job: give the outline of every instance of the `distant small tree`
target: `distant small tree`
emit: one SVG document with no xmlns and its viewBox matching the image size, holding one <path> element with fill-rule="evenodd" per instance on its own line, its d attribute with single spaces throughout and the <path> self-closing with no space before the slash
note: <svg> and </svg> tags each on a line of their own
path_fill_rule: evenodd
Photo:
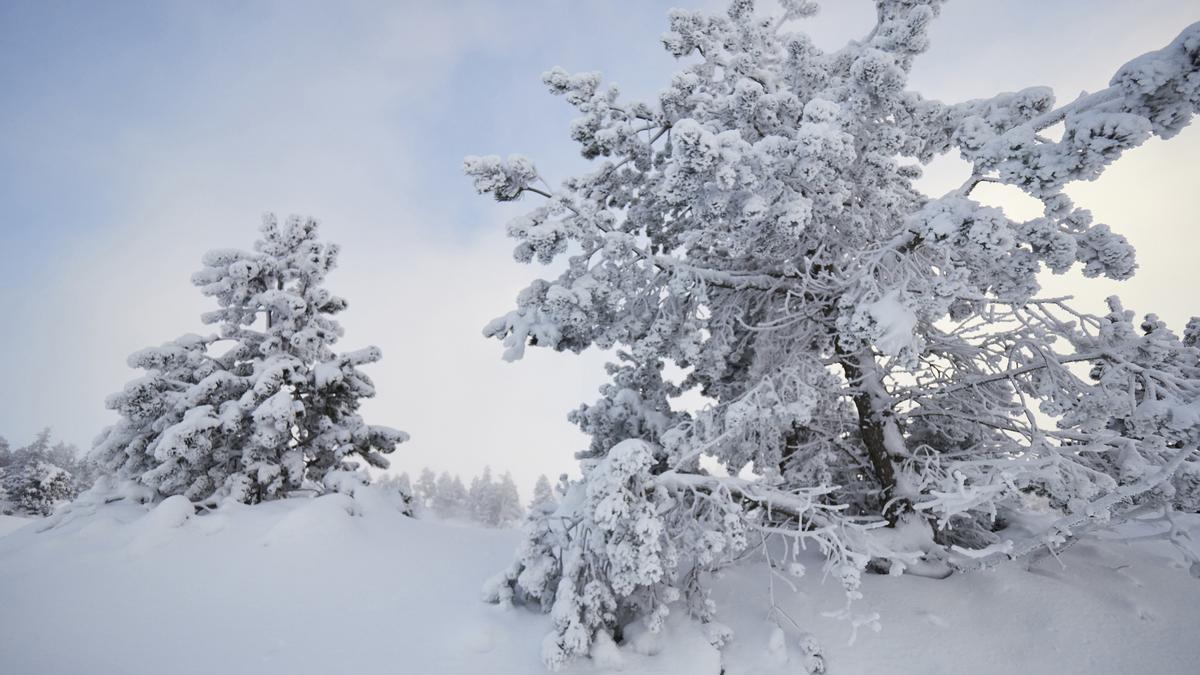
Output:
<svg viewBox="0 0 1200 675">
<path fill-rule="evenodd" d="M 489 524 L 495 517 L 497 486 L 493 478 L 490 466 L 485 466 L 481 474 L 472 479 L 468 494 L 468 511 L 472 519 L 482 524 Z"/>
<path fill-rule="evenodd" d="M 494 488 L 493 505 L 487 525 L 501 528 L 510 527 L 518 523 L 524 514 L 521 504 L 519 491 L 510 473 L 506 471 Z"/>
<path fill-rule="evenodd" d="M 436 515 L 442 518 L 451 519 L 469 517 L 468 504 L 468 492 L 461 479 L 457 476 L 452 476 L 447 472 L 443 472 L 437 480 L 436 491 L 434 498 L 433 509 Z"/>
<path fill-rule="evenodd" d="M 337 354 L 332 348 L 344 331 L 333 317 L 347 307 L 347 302 L 324 289 L 325 276 L 335 267 L 338 247 L 317 240 L 317 221 L 292 217 L 281 225 L 268 215 L 253 251 L 217 250 L 207 253 L 192 282 L 218 303 L 218 309 L 203 315 L 203 323 L 220 325 L 221 335 L 187 335 L 164 345 L 141 350 L 130 357 L 129 364 L 146 372 L 106 401 L 122 418 L 100 435 L 93 452 L 117 477 L 135 480 L 164 496 L 181 494 L 198 501 L 228 497 L 247 504 L 280 497 L 298 488 L 337 489 L 336 473 L 354 470 L 363 463 L 386 468 L 386 458 L 408 435 L 388 427 L 366 424 L 358 413 L 361 400 L 375 394 L 374 384 L 358 367 L 381 359 L 377 347 Z"/>
<path fill-rule="evenodd" d="M 401 509 L 406 515 L 417 516 L 423 507 L 414 494 L 410 479 L 406 472 L 399 475 L 386 475 L 376 480 L 377 486 L 390 496 L 397 498 Z"/>
<path fill-rule="evenodd" d="M 52 445 L 51 441 L 52 431 L 50 427 L 43 427 L 29 444 L 14 449 L 10 455 L 10 463 L 17 465 L 23 465 L 37 460 L 50 461 Z"/>
<path fill-rule="evenodd" d="M 7 513 L 15 513 L 34 516 L 48 515 L 58 503 L 71 500 L 82 491 L 90 488 L 99 476 L 99 470 L 93 461 L 82 456 L 75 445 L 61 441 L 53 443 L 51 430 L 44 427 L 30 444 L 10 451 L 5 443 L 0 452 L 0 509 Z"/>
<path fill-rule="evenodd" d="M 392 483 L 396 488 L 398 490 L 407 494 L 411 495 L 413 491 L 412 489 L 411 480 L 407 472 L 402 472 L 400 475 L 393 478 Z"/>
<path fill-rule="evenodd" d="M 437 493 L 437 477 L 431 468 L 426 467 L 422 470 L 414 489 L 417 500 L 425 510 L 433 510 Z"/>
<path fill-rule="evenodd" d="M 70 500 L 78 493 L 71 475 L 65 470 L 46 461 L 34 459 L 14 471 L 6 472 L 4 483 L 4 491 L 7 499 L 19 513 L 38 516 L 46 516 L 52 513 L 56 505 Z"/>
<path fill-rule="evenodd" d="M 553 511 L 558 506 L 558 499 L 550 482 L 547 476 L 543 474 L 539 476 L 534 486 L 532 498 L 529 505 L 528 512 L 533 513 L 541 511 Z"/>
</svg>

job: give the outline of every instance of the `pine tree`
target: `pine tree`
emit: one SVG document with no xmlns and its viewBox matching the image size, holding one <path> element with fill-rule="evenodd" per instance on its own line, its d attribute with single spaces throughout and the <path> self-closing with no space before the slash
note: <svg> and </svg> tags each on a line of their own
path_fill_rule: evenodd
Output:
<svg viewBox="0 0 1200 675">
<path fill-rule="evenodd" d="M 600 400 L 571 414 L 592 442 L 580 455 L 583 478 L 572 486 L 570 528 L 536 527 L 491 598 L 535 600 L 555 617 L 544 660 L 559 667 L 638 616 L 654 631 L 677 598 L 704 622 L 714 615 L 699 573 L 729 563 L 761 537 L 815 546 L 827 556 L 826 571 L 855 599 L 864 569 L 949 573 L 1064 544 L 1137 508 L 1179 509 L 1195 500 L 1195 451 L 1200 435 L 1200 359 L 1192 323 L 1182 340 L 1151 316 L 1140 324 L 1113 298 L 1106 313 L 1090 314 L 1068 299 L 1039 297 L 1038 272 L 1080 268 L 1085 276 L 1127 280 L 1136 268 L 1130 243 L 1063 194 L 1069 182 L 1094 179 L 1126 149 L 1180 132 L 1200 105 L 1200 23 L 1166 47 L 1122 66 L 1107 88 L 1059 106 L 1044 86 L 951 105 L 905 89 L 913 61 L 926 47 L 941 0 L 877 0 L 877 23 L 865 38 L 826 53 L 793 27 L 817 8 L 810 1 L 782 0 L 775 16 L 756 15 L 751 0 L 734 0 L 724 16 L 674 10 L 663 42 L 670 54 L 689 61 L 655 101 L 627 103 L 595 73 L 547 72 L 543 81 L 580 112 L 570 134 L 596 169 L 552 186 L 525 157 L 468 157 L 464 166 L 478 190 L 502 201 L 545 200 L 508 224 L 519 262 L 567 260 L 558 278 L 534 280 L 517 298 L 517 308 L 486 326 L 513 361 L 530 345 L 577 353 L 591 346 L 617 350 Z M 954 150 L 972 166 L 962 187 L 940 197 L 925 196 L 914 185 L 924 163 Z M 1043 204 L 1043 216 L 1021 222 L 972 196 L 983 181 L 1016 187 Z M 1005 527 L 1029 510 L 1030 495 L 1046 496 L 1061 517 L 1051 530 L 1031 538 Z M 700 392 L 711 404 L 698 412 L 676 409 L 671 400 L 686 390 Z M 700 470 L 702 456 L 723 465 L 727 476 Z M 678 383 L 663 376 L 669 363 L 686 373 Z"/>
<path fill-rule="evenodd" d="M 393 482 L 397 490 L 411 496 L 413 491 L 410 477 L 407 472 L 402 472 L 400 475 L 395 477 Z"/>
<path fill-rule="evenodd" d="M 406 472 L 399 475 L 386 475 L 377 479 L 375 483 L 383 492 L 389 498 L 397 505 L 400 511 L 409 516 L 417 516 L 422 508 L 414 494 L 410 479 Z"/>
<path fill-rule="evenodd" d="M 18 513 L 35 516 L 49 516 L 58 504 L 71 500 L 78 492 L 74 484 L 71 474 L 62 468 L 43 460 L 36 459 L 26 463 L 15 470 L 6 472 L 4 478 L 4 487 L 5 499 L 11 503 Z"/>
<path fill-rule="evenodd" d="M 53 443 L 51 428 L 43 428 L 30 444 L 9 452 L 7 443 L 0 444 L 0 506 L 3 512 L 35 516 L 49 515 L 59 503 L 70 501 L 83 491 L 91 487 L 99 476 L 98 467 L 89 459 L 81 456 L 76 445 L 60 441 Z"/>
<path fill-rule="evenodd" d="M 428 511 L 434 508 L 437 492 L 437 478 L 435 473 L 430 468 L 425 467 L 422 471 L 415 487 L 415 496 L 422 509 Z"/>
<path fill-rule="evenodd" d="M 20 466 L 37 461 L 52 461 L 51 453 L 53 449 L 51 440 L 52 431 L 49 427 L 45 427 L 36 434 L 33 441 L 26 445 L 17 448 L 8 454 L 8 462 L 13 465 Z"/>
<path fill-rule="evenodd" d="M 506 471 L 494 488 L 493 505 L 490 518 L 488 524 L 493 527 L 504 528 L 513 526 L 519 522 L 524 514 L 520 501 L 519 491 L 510 473 Z"/>
<path fill-rule="evenodd" d="M 473 478 L 468 492 L 467 505 L 467 510 L 473 520 L 481 524 L 490 525 L 494 522 L 496 509 L 497 486 L 493 480 L 490 466 L 485 466 L 481 475 Z"/>
<path fill-rule="evenodd" d="M 444 472 L 438 477 L 433 504 L 433 509 L 437 516 L 444 519 L 456 519 L 471 516 L 468 507 L 468 492 L 459 476 L 451 476 L 448 472 Z"/>
<path fill-rule="evenodd" d="M 533 491 L 533 496 L 529 505 L 528 511 L 532 514 L 544 511 L 551 512 L 557 508 L 558 504 L 558 500 L 547 476 L 542 473 L 536 481 Z"/>
<path fill-rule="evenodd" d="M 338 248 L 317 240 L 317 222 L 293 217 L 282 225 L 268 215 L 253 251 L 217 250 L 203 256 L 204 268 L 193 276 L 193 283 L 218 302 L 218 309 L 202 316 L 204 323 L 219 325 L 220 335 L 186 335 L 160 347 L 141 350 L 130 357 L 129 365 L 147 372 L 106 401 L 122 418 L 99 437 L 93 452 L 108 469 L 151 488 L 161 496 L 182 494 L 195 501 L 227 497 L 247 504 L 279 497 L 299 488 L 336 489 L 342 474 L 364 463 L 386 468 L 385 456 L 408 436 L 391 428 L 366 424 L 357 412 L 361 399 L 375 395 L 373 383 L 358 367 L 381 359 L 377 347 L 338 354 L 332 348 L 344 331 L 333 317 L 348 305 L 322 287 L 326 276 L 335 267 Z"/>
</svg>

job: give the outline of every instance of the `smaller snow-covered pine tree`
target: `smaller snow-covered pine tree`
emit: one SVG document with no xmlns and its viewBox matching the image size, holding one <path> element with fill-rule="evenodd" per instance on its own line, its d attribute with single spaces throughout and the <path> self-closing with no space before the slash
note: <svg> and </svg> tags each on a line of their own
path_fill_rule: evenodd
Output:
<svg viewBox="0 0 1200 675">
<path fill-rule="evenodd" d="M 402 513 L 411 516 L 417 516 L 422 508 L 414 495 L 410 479 L 406 472 L 399 475 L 384 475 L 376 480 L 375 484 L 389 500 L 393 502 Z"/>
<path fill-rule="evenodd" d="M 426 467 L 422 470 L 414 489 L 415 498 L 424 510 L 432 510 L 437 493 L 437 476 L 430 468 Z"/>
<path fill-rule="evenodd" d="M 461 518 L 470 515 L 468 511 L 468 492 L 461 479 L 457 476 L 452 476 L 447 472 L 443 472 L 438 478 L 432 507 L 435 514 L 440 518 L 449 519 Z"/>
<path fill-rule="evenodd" d="M 493 479 L 490 466 L 485 466 L 481 475 L 475 477 L 472 481 L 468 492 L 467 509 L 472 519 L 482 524 L 489 524 L 493 517 L 498 487 Z"/>
<path fill-rule="evenodd" d="M 510 527 L 518 523 L 524 514 L 521 505 L 519 491 L 510 473 L 505 471 L 499 482 L 495 485 L 492 502 L 493 504 L 489 520 L 486 524 L 492 527 Z"/>
<path fill-rule="evenodd" d="M 82 491 L 90 487 L 98 477 L 97 467 L 88 459 L 81 457 L 77 447 L 65 442 L 51 443 L 51 429 L 45 427 L 29 445 L 10 451 L 6 442 L 0 444 L 0 512 L 38 516 L 49 515 L 58 503 L 71 500 Z"/>
<path fill-rule="evenodd" d="M 394 478 L 393 482 L 397 489 L 399 491 L 411 496 L 413 491 L 412 489 L 411 480 L 407 472 L 402 472 L 400 475 Z"/>
<path fill-rule="evenodd" d="M 220 325 L 221 335 L 185 335 L 177 340 L 133 353 L 128 363 L 147 372 L 106 401 L 122 418 L 98 437 L 93 452 L 117 477 L 135 480 L 165 496 L 181 494 L 195 501 L 227 496 L 244 504 L 280 497 L 298 488 L 336 489 L 341 472 L 353 470 L 362 462 L 386 468 L 386 455 L 408 436 L 392 428 L 366 424 L 357 411 L 361 399 L 375 395 L 373 383 L 358 367 L 381 359 L 377 347 L 338 354 L 332 348 L 344 331 L 333 316 L 348 307 L 346 301 L 323 288 L 326 275 L 335 267 L 338 249 L 317 239 L 317 221 L 292 217 L 282 225 L 268 215 L 253 251 L 218 250 L 207 253 L 192 282 L 218 301 L 219 308 L 202 316 L 204 323 Z"/>
<path fill-rule="evenodd" d="M 4 488 L 6 498 L 17 511 L 28 515 L 41 516 L 50 515 L 58 504 L 68 501 L 75 496 L 76 490 L 70 473 L 60 467 L 45 461 L 35 460 L 27 463 L 17 471 L 5 475 Z"/>
<path fill-rule="evenodd" d="M 413 498 L 413 490 L 411 485 L 411 481 L 407 473 L 402 473 L 398 475 L 385 475 L 376 479 L 375 484 L 389 491 L 395 492 L 403 495 L 410 500 Z"/>
<path fill-rule="evenodd" d="M 529 505 L 529 513 L 534 514 L 542 511 L 551 512 L 557 508 L 558 504 L 558 500 L 547 476 L 542 473 L 536 482 L 533 491 L 533 496 Z"/>
</svg>

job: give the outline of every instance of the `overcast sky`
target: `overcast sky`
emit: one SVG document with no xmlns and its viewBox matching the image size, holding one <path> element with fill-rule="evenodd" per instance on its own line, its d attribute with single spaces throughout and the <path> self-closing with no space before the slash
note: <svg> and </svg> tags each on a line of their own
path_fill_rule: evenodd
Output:
<svg viewBox="0 0 1200 675">
<path fill-rule="evenodd" d="M 480 337 L 487 320 L 510 309 L 517 291 L 538 271 L 512 262 L 502 225 L 516 212 L 475 195 L 460 170 L 463 155 L 525 153 L 554 181 L 583 166 L 567 136 L 570 108 L 544 92 L 539 75 L 551 67 L 601 71 L 632 97 L 651 98 L 677 67 L 657 43 L 671 5 L 720 7 L 724 3 L 677 0 L 507 0 L 500 2 L 112 1 L 8 0 L 0 5 L 0 289 L 0 435 L 22 445 L 43 425 L 84 448 L 114 418 L 102 401 L 136 374 L 124 364 L 130 351 L 205 329 L 198 316 L 212 305 L 188 281 L 209 247 L 250 247 L 263 212 L 308 214 L 321 219 L 323 236 L 342 245 L 341 263 L 328 285 L 349 300 L 342 349 L 378 344 L 385 360 L 368 368 L 380 394 L 364 408 L 368 421 L 406 429 L 414 438 L 393 456 L 396 470 L 438 469 L 473 474 L 486 464 L 512 471 L 524 491 L 538 474 L 573 470 L 572 454 L 586 442 L 565 420 L 566 411 L 597 396 L 603 354 L 557 354 L 531 348 L 523 362 L 503 364 L 500 345 Z M 1200 15 L 1194 0 L 951 0 L 934 28 L 932 49 L 918 62 L 911 85 L 928 96 L 951 102 L 1039 84 L 1054 87 L 1061 102 L 1104 87 L 1119 64 L 1165 44 Z M 1132 309 L 1157 312 L 1177 326 L 1200 310 L 1197 290 L 1200 132 L 1191 127 L 1171 142 L 1153 141 L 1122 158 L 1100 181 L 1071 189 L 1078 202 L 1135 243 L 1142 266 L 1136 279 L 1121 285 L 1069 276 L 1050 280 L 1051 291 L 1073 291 L 1097 311 L 1104 296 L 1119 290 Z M 868 0 L 829 0 L 810 28 L 820 46 L 834 47 L 868 32 L 874 5 Z M 924 186 L 937 195 L 966 177 L 961 161 L 944 158 L 930 168 Z M 1006 193 L 977 191 L 1020 217 L 1029 217 L 1030 202 Z"/>
</svg>

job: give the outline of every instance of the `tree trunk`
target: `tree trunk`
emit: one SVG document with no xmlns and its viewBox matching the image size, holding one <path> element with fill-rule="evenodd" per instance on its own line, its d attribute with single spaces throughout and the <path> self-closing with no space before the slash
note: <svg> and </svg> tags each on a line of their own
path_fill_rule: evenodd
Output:
<svg viewBox="0 0 1200 675">
<path fill-rule="evenodd" d="M 884 505 L 895 498 L 896 476 L 894 457 L 908 454 L 893 414 L 883 401 L 884 393 L 882 379 L 873 357 L 864 351 L 852 354 L 843 351 L 839 348 L 840 364 L 852 389 L 856 392 L 852 398 L 858 414 L 858 427 L 872 467 L 882 491 L 882 501 Z M 901 514 L 912 509 L 907 499 L 896 499 L 883 515 L 894 525 Z"/>
</svg>

